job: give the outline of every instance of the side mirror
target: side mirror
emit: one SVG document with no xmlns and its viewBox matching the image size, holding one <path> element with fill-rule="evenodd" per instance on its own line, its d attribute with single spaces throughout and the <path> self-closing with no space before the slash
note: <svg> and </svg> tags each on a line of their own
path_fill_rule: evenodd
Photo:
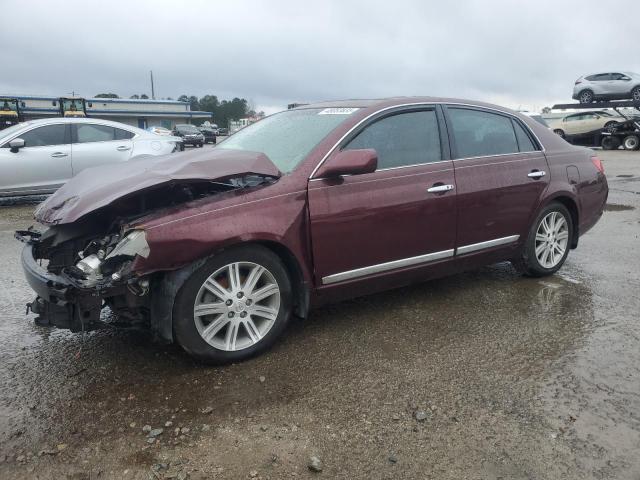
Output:
<svg viewBox="0 0 640 480">
<path fill-rule="evenodd" d="M 25 147 L 25 143 L 24 139 L 20 138 L 15 138 L 9 142 L 10 150 L 13 153 L 18 153 L 19 149 Z"/>
<path fill-rule="evenodd" d="M 332 156 L 319 170 L 313 178 L 325 178 L 336 177 L 344 175 L 356 175 L 376 172 L 378 160 L 377 152 L 373 149 L 356 149 L 354 150 L 344 150 Z"/>
</svg>

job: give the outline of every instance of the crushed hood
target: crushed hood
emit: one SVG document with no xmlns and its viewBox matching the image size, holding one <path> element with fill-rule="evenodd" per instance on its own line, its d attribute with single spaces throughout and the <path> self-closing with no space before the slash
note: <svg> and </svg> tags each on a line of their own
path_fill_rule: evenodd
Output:
<svg viewBox="0 0 640 480">
<path fill-rule="evenodd" d="M 83 171 L 69 181 L 38 207 L 35 213 L 35 219 L 44 224 L 70 223 L 91 212 L 108 205 L 118 199 L 158 185 L 179 181 L 222 181 L 230 178 L 251 174 L 279 177 L 281 173 L 273 163 L 262 153 L 217 148 L 213 149 L 200 149 L 159 157 L 154 157 L 92 168 Z"/>
</svg>

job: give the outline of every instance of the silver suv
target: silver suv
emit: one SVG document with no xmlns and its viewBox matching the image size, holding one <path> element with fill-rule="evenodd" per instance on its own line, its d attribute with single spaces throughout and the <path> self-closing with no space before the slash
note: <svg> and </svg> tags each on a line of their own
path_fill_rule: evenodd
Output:
<svg viewBox="0 0 640 480">
<path fill-rule="evenodd" d="M 572 98 L 577 100 L 584 105 L 598 100 L 631 99 L 636 102 L 640 102 L 640 75 L 630 72 L 614 72 L 612 73 L 601 73 L 593 74 L 581 77 L 575 81 Z"/>
</svg>

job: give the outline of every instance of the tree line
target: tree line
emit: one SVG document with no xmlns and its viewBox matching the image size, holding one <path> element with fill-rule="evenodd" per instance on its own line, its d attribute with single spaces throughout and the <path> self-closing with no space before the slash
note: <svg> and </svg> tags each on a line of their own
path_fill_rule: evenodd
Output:
<svg viewBox="0 0 640 480">
<path fill-rule="evenodd" d="M 189 103 L 191 111 L 204 111 L 213 113 L 213 122 L 222 127 L 223 126 L 227 127 L 230 121 L 249 116 L 255 116 L 256 112 L 251 109 L 247 100 L 243 98 L 234 98 L 231 100 L 219 100 L 216 95 L 206 95 L 200 98 L 192 95 L 182 95 L 176 100 Z M 121 97 L 114 93 L 100 93 L 93 98 L 113 98 L 117 99 Z M 146 94 L 135 94 L 129 97 L 131 99 L 150 99 Z M 173 100 L 170 96 L 165 100 Z M 205 120 L 197 120 L 201 123 Z"/>
</svg>

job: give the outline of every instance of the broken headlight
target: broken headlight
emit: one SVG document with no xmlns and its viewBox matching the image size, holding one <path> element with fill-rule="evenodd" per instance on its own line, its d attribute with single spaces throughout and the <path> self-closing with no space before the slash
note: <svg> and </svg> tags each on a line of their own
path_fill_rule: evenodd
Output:
<svg viewBox="0 0 640 480">
<path fill-rule="evenodd" d="M 144 230 L 132 230 L 121 239 L 118 235 L 111 235 L 99 240 L 92 241 L 80 255 L 81 259 L 75 266 L 82 274 L 85 280 L 90 284 L 95 284 L 106 276 L 110 276 L 112 280 L 120 280 L 132 261 L 138 255 L 145 258 L 149 256 L 150 251 Z"/>
</svg>

